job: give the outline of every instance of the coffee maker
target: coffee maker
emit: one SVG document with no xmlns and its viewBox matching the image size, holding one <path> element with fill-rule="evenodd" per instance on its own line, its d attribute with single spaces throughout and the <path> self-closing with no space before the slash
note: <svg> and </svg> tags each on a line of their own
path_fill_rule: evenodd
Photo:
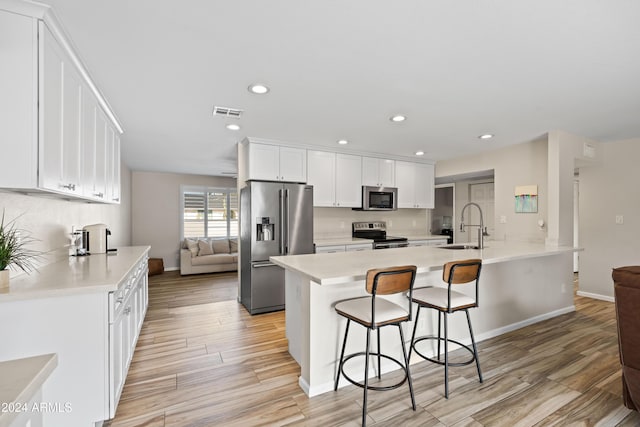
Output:
<svg viewBox="0 0 640 427">
<path fill-rule="evenodd" d="M 86 251 L 90 254 L 106 253 L 112 251 L 108 247 L 108 237 L 112 234 L 105 224 L 94 224 L 85 226 L 82 230 L 87 232 L 87 243 L 85 246 Z"/>
<path fill-rule="evenodd" d="M 88 232 L 84 230 L 75 230 L 72 226 L 71 239 L 72 256 L 83 256 L 88 255 L 86 247 L 88 243 Z"/>
</svg>

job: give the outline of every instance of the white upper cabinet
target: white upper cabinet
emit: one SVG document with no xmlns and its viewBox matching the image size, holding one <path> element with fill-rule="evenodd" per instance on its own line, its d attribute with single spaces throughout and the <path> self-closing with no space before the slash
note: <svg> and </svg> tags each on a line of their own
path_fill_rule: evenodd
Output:
<svg viewBox="0 0 640 427">
<path fill-rule="evenodd" d="M 298 182 L 305 183 L 307 180 L 307 171 L 306 150 L 292 147 L 258 143 L 252 142 L 248 144 L 248 179 L 274 181 Z"/>
<path fill-rule="evenodd" d="M 395 187 L 395 160 L 366 157 L 362 157 L 362 185 L 368 186 L 389 187 Z"/>
<path fill-rule="evenodd" d="M 338 153 L 336 156 L 336 206 L 356 208 L 362 207 L 361 173 L 362 169 L 361 156 L 342 154 Z"/>
<path fill-rule="evenodd" d="M 105 198 L 107 181 L 106 166 L 100 164 L 106 161 L 106 139 L 100 135 L 104 126 L 119 138 L 120 131 L 115 118 L 94 86 L 76 54 L 72 50 L 57 22 L 46 5 L 22 6 L 20 2 L 1 4 L 0 17 L 0 40 L 4 41 L 0 54 L 0 64 L 11 64 L 11 67 L 0 67 L 0 120 L 4 137 L 0 141 L 0 150 L 11 154 L 11 166 L 0 168 L 0 188 L 28 191 L 42 191 L 60 195 L 66 198 L 80 198 L 92 201 L 118 202 Z M 120 174 L 119 161 L 110 176 L 110 184 L 119 197 Z"/>
<path fill-rule="evenodd" d="M 106 144 L 107 120 L 95 101 L 85 89 L 83 100 L 83 138 L 84 142 L 83 147 L 83 167 L 82 171 L 83 193 L 85 197 L 103 201 L 107 201 L 106 150 Z"/>
<path fill-rule="evenodd" d="M 308 178 L 307 183 L 314 186 L 314 207 L 361 207 L 361 156 L 351 155 L 331 152 L 308 150 L 307 154 L 308 160 Z"/>
<path fill-rule="evenodd" d="M 398 208 L 434 208 L 434 166 L 430 164 L 416 163 L 401 161 L 396 161 L 396 185 L 398 189 Z"/>
<path fill-rule="evenodd" d="M 72 194 L 82 194 L 80 179 L 81 149 L 81 131 L 82 117 L 81 104 L 83 88 L 80 77 L 44 23 L 39 22 L 40 44 L 40 100 L 38 113 L 40 118 L 39 150 L 40 154 L 40 186 L 45 189 Z"/>
<path fill-rule="evenodd" d="M 118 133 L 108 126 L 106 136 L 106 153 L 107 201 L 113 203 L 119 203 L 121 191 L 120 188 L 120 139 Z"/>
<path fill-rule="evenodd" d="M 335 206 L 335 180 L 336 166 L 335 161 L 336 153 L 321 151 L 308 150 L 307 154 L 308 160 L 308 177 L 307 184 L 313 185 L 313 205 L 317 207 L 331 207 Z"/>
</svg>

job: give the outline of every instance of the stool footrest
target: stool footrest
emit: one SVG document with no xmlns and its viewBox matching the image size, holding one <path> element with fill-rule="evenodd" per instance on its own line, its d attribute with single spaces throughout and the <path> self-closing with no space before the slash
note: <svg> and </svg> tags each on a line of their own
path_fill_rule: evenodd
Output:
<svg viewBox="0 0 640 427">
<path fill-rule="evenodd" d="M 390 390 L 395 389 L 403 385 L 407 380 L 408 376 L 406 367 L 401 362 L 394 358 L 390 356 L 383 354 L 379 354 L 380 357 L 385 359 L 390 360 L 397 364 L 404 372 L 404 376 L 398 383 L 387 386 L 376 386 L 368 385 L 367 389 L 371 390 L 382 391 Z M 348 376 L 344 370 L 344 366 L 347 362 L 349 360 L 355 357 L 362 357 L 366 356 L 366 352 L 359 352 L 348 355 L 344 358 L 341 369 L 341 372 L 345 379 L 352 384 L 364 389 L 365 385 L 362 383 L 354 380 Z M 378 357 L 378 353 L 369 352 L 369 357 L 373 356 Z"/>
<path fill-rule="evenodd" d="M 429 357 L 420 352 L 416 346 L 417 343 L 419 342 L 428 340 L 445 341 L 445 339 L 441 337 L 433 336 L 426 336 L 415 339 L 411 346 L 413 350 L 417 354 L 424 359 L 437 364 L 445 365 L 444 360 L 434 359 L 436 358 Z M 448 339 L 447 341 L 458 345 L 465 349 L 470 353 L 472 357 L 468 360 L 463 362 L 448 362 L 448 366 L 465 366 L 470 364 L 475 361 L 475 355 L 473 349 L 466 345 L 456 340 Z"/>
</svg>

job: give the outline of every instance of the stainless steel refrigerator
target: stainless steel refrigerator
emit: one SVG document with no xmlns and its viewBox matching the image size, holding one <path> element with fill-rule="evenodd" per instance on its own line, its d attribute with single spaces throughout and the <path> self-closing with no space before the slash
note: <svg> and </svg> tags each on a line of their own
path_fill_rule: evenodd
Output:
<svg viewBox="0 0 640 427">
<path fill-rule="evenodd" d="M 284 279 L 284 269 L 268 261 L 270 256 L 305 254 L 314 252 L 313 239 L 313 186 L 301 184 L 254 181 L 248 181 L 246 186 L 240 191 L 240 298 L 241 302 L 251 314 L 262 313 L 284 309 L 285 300 Z"/>
</svg>

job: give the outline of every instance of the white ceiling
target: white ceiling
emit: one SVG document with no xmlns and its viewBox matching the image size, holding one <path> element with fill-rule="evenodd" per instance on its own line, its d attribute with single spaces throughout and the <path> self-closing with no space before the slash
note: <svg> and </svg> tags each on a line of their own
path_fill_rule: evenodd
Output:
<svg viewBox="0 0 640 427">
<path fill-rule="evenodd" d="M 438 160 L 534 139 L 555 128 L 604 142 L 640 136 L 640 0 L 456 0 L 346 0 L 192 0 L 187 2 L 156 0 L 44 0 L 51 4 L 125 129 L 122 146 L 125 162 L 134 170 L 160 171 L 216 175 L 236 170 L 235 143 L 248 136 L 334 148 L 341 137 L 351 141 L 348 149 L 411 156 L 418 149 L 426 151 L 425 157 Z M 238 120 L 211 116 L 214 105 L 243 109 L 245 114 Z M 249 83 L 265 82 L 272 90 L 262 97 L 247 92 Z M 390 123 L 389 116 L 400 112 L 409 118 L 402 124 Z M 481 141 L 476 137 L 486 132 L 497 135 L 490 141 Z M 243 128 L 233 133 L 224 126 L 235 121 Z"/>
</svg>

